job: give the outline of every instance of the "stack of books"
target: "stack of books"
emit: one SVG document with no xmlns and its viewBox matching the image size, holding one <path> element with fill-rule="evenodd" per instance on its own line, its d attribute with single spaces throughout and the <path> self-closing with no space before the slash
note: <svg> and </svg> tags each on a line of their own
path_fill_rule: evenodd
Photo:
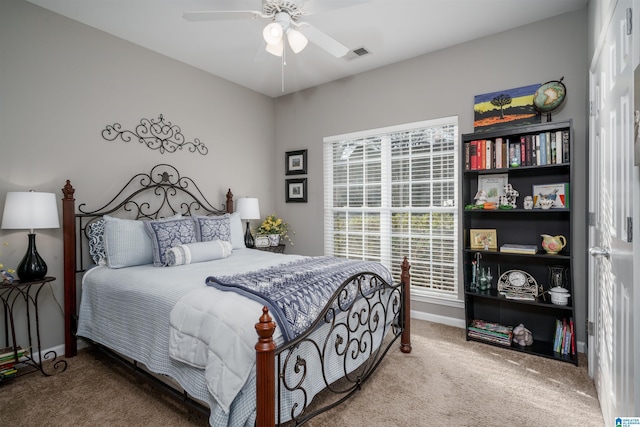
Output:
<svg viewBox="0 0 640 427">
<path fill-rule="evenodd" d="M 27 350 L 19 347 L 17 349 L 15 353 L 12 347 L 8 347 L 0 350 L 0 382 L 14 377 L 17 375 L 16 363 L 25 359 L 28 355 Z M 18 359 L 16 362 L 15 355 L 17 351 Z"/>
<path fill-rule="evenodd" d="M 556 330 L 554 340 L 554 352 L 563 355 L 576 355 L 575 345 L 574 326 L 573 320 L 571 317 L 568 322 L 567 319 L 556 319 Z"/>
<path fill-rule="evenodd" d="M 510 244 L 503 244 L 500 248 L 500 252 L 506 253 L 525 254 L 536 254 L 538 249 L 536 245 L 532 245 Z"/>
<path fill-rule="evenodd" d="M 513 338 L 513 326 L 505 326 L 497 323 L 487 322 L 482 320 L 474 319 L 468 329 L 468 335 L 470 337 L 494 343 L 505 346 L 510 346 Z"/>
</svg>

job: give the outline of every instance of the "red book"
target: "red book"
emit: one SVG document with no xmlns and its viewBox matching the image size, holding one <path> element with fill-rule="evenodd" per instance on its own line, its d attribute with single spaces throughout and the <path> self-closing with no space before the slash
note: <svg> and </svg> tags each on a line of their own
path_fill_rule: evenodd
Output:
<svg viewBox="0 0 640 427">
<path fill-rule="evenodd" d="M 574 325 L 573 320 L 574 319 L 570 318 L 570 323 L 571 343 L 571 354 L 574 355 L 576 354 L 575 344 Z"/>
<path fill-rule="evenodd" d="M 471 170 L 477 170 L 478 168 L 477 144 L 479 142 L 476 140 L 470 142 L 470 166 Z"/>
</svg>

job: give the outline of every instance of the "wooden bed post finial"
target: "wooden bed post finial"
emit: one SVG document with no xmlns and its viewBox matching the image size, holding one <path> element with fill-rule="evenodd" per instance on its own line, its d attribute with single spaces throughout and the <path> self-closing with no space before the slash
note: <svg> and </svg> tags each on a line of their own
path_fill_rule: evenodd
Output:
<svg viewBox="0 0 640 427">
<path fill-rule="evenodd" d="M 258 341 L 255 346 L 256 354 L 256 427 L 271 427 L 275 425 L 275 353 L 276 345 L 272 338 L 276 328 L 276 324 L 269 314 L 269 309 L 265 305 L 262 309 L 263 313 L 255 327 L 257 333 L 259 337 Z"/>
<path fill-rule="evenodd" d="M 412 349 L 410 333 L 410 324 L 411 320 L 410 311 L 410 294 L 411 276 L 409 271 L 411 267 L 406 255 L 401 265 L 401 281 L 404 285 L 403 293 L 404 299 L 404 309 L 403 314 L 404 330 L 401 337 L 401 351 L 404 353 L 410 353 Z"/>
<path fill-rule="evenodd" d="M 227 193 L 226 194 L 226 212 L 228 213 L 232 213 L 234 212 L 233 201 L 233 194 L 229 188 Z"/>
<path fill-rule="evenodd" d="M 77 353 L 77 339 L 75 335 L 76 307 L 76 242 L 75 219 L 75 203 L 74 194 L 75 190 L 69 180 L 67 180 L 62 190 L 63 194 L 62 205 L 63 215 L 63 259 L 64 291 L 64 319 L 65 341 L 65 358 L 74 357 Z"/>
</svg>

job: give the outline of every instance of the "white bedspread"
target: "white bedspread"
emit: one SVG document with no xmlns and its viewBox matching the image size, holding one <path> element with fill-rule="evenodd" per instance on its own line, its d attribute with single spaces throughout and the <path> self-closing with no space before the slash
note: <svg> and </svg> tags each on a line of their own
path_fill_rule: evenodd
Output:
<svg viewBox="0 0 640 427">
<path fill-rule="evenodd" d="M 255 347 L 257 336 L 254 326 L 258 319 L 255 313 L 260 313 L 262 308 L 260 304 L 233 292 L 223 292 L 207 286 L 189 292 L 178 301 L 171 312 L 170 323 L 170 342 L 169 351 L 171 357 L 195 367 L 205 369 L 208 389 L 224 411 L 228 412 L 233 401 L 244 385 L 255 363 Z M 278 327 L 274 336 L 278 345 L 281 341 L 281 334 Z"/>
<path fill-rule="evenodd" d="M 261 305 L 229 292 L 220 291 L 205 285 L 205 279 L 212 274 L 234 274 L 280 264 L 284 259 L 294 260 L 302 257 L 245 249 L 240 249 L 226 259 L 174 267 L 156 267 L 148 265 L 116 269 L 105 267 L 95 267 L 84 274 L 82 296 L 79 313 L 78 335 L 88 338 L 142 363 L 154 372 L 171 376 L 192 396 L 208 403 L 211 408 L 211 425 L 242 426 L 252 421 L 248 418 L 255 409 L 255 394 L 252 401 L 251 391 L 240 393 L 229 409 L 218 403 L 225 401 L 227 394 L 223 392 L 223 398 L 216 397 L 211 391 L 219 392 L 225 386 L 224 381 L 211 385 L 195 362 L 191 367 L 169 356 L 170 340 L 170 313 L 181 299 L 193 291 L 205 292 L 226 314 L 225 319 L 235 319 L 238 313 L 246 313 L 245 328 L 240 328 L 242 336 L 252 336 L 253 346 L 258 338 L 253 328 L 261 313 Z M 216 332 L 209 335 L 209 344 L 220 336 Z M 221 351 L 232 351 L 222 342 Z M 213 328 L 220 333 L 220 324 Z M 238 339 L 238 345 L 245 339 Z M 224 357 L 220 360 L 233 360 Z M 237 298 L 243 298 L 239 304 Z"/>
</svg>

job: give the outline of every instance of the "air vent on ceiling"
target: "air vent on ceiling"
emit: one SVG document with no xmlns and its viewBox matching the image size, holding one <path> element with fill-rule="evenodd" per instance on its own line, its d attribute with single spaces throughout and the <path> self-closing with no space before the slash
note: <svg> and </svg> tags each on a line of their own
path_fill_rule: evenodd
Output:
<svg viewBox="0 0 640 427">
<path fill-rule="evenodd" d="M 347 53 L 344 57 L 345 59 L 349 61 L 369 54 L 371 53 L 368 49 L 364 47 L 360 47 L 352 50 Z"/>
</svg>

